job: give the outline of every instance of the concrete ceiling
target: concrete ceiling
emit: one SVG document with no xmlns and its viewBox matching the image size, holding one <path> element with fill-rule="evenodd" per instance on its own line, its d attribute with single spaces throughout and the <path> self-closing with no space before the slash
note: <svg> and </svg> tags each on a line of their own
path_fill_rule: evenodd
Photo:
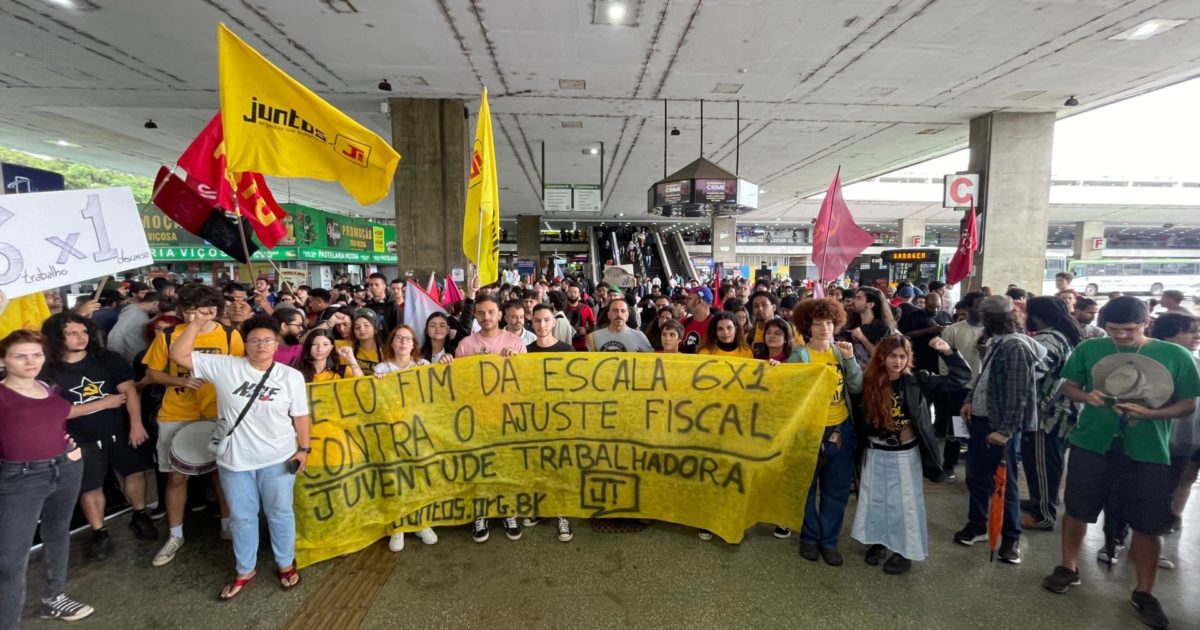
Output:
<svg viewBox="0 0 1200 630">
<path fill-rule="evenodd" d="M 604 211 L 599 214 L 570 213 L 552 219 L 644 218 L 646 188 L 664 172 L 663 99 L 670 99 L 669 124 L 682 132 L 669 140 L 667 170 L 673 171 L 701 154 L 733 171 L 735 164 L 735 98 L 741 101 L 740 175 L 766 189 L 753 220 L 809 216 L 812 208 L 802 198 L 825 188 L 839 164 L 846 182 L 863 179 L 963 147 L 969 119 L 996 110 L 1073 114 L 1200 75 L 1200 3 L 1192 0 L 647 0 L 631 4 L 635 25 L 596 24 L 606 0 L 0 0 L 0 145 L 152 176 L 159 163 L 172 162 L 217 108 L 215 24 L 224 21 L 271 61 L 386 138 L 387 121 L 376 84 L 386 77 L 396 89 L 389 96 L 466 98 L 474 112 L 481 83 L 490 86 L 505 217 L 540 212 L 541 142 L 546 144 L 547 183 L 598 183 L 600 158 L 582 153 L 604 142 Z M 392 200 L 360 208 L 337 185 L 293 179 L 273 183 L 278 198 L 366 216 L 393 217 Z M 1108 39 L 1153 18 L 1192 20 L 1144 42 Z M 699 100 L 705 98 L 704 143 L 700 145 Z M 1081 106 L 1064 109 L 1063 101 L 1073 94 Z M 586 82 L 582 89 L 571 89 L 570 79 Z M 61 139 L 81 147 L 48 144 Z M 152 117 L 158 130 L 142 127 Z"/>
</svg>

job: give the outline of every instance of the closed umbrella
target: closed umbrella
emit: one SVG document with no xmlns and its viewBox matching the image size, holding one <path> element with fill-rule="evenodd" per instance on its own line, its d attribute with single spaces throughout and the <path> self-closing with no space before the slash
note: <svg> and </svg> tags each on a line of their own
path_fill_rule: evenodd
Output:
<svg viewBox="0 0 1200 630">
<path fill-rule="evenodd" d="M 1002 458 L 993 475 L 994 489 L 989 503 L 988 530 L 988 538 L 990 553 L 990 561 L 994 561 L 996 551 L 1000 543 L 1004 517 L 1007 472 L 1005 460 Z"/>
</svg>

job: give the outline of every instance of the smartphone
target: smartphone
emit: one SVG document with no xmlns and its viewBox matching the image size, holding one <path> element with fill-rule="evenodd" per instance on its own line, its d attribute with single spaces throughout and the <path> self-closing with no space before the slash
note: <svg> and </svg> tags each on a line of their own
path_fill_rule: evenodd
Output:
<svg viewBox="0 0 1200 630">
<path fill-rule="evenodd" d="M 300 465 L 300 461 L 297 459 L 292 459 L 287 462 L 287 468 L 289 473 L 294 475 L 298 472 Z"/>
<path fill-rule="evenodd" d="M 1103 396 L 1102 399 L 1106 405 L 1114 405 L 1119 404 L 1120 400 L 1116 397 L 1112 396 Z"/>
</svg>

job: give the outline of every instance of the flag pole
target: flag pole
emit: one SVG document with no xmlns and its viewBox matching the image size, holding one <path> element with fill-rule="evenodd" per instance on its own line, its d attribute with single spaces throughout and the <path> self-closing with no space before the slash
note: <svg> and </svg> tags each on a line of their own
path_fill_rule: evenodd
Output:
<svg viewBox="0 0 1200 630">
<path fill-rule="evenodd" d="M 818 273 L 818 282 L 823 284 L 823 273 L 824 273 L 827 260 L 828 248 L 828 242 L 830 234 L 830 226 L 827 223 L 822 254 L 822 261 Z M 840 165 L 839 165 L 835 174 L 835 180 L 838 184 L 838 188 L 840 188 Z M 832 215 L 832 200 L 829 200 L 830 204 L 830 215 Z"/>
<path fill-rule="evenodd" d="M 237 223 L 237 228 L 243 252 L 247 262 L 245 264 L 253 274 L 253 269 L 252 260 L 248 248 L 240 205 L 240 192 L 237 184 L 237 180 L 231 178 L 229 181 L 233 189 L 234 195 L 234 212 Z M 273 260 L 268 253 L 265 258 L 268 263 L 276 272 L 283 289 L 292 292 L 291 284 L 287 280 L 282 271 Z"/>
</svg>

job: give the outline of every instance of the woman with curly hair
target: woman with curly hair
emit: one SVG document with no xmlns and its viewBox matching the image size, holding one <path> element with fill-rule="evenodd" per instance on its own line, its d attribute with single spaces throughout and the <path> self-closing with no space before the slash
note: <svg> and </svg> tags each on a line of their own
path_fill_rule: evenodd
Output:
<svg viewBox="0 0 1200 630">
<path fill-rule="evenodd" d="M 899 334 L 880 339 L 865 369 L 862 391 L 867 447 L 859 488 L 859 496 L 851 536 L 868 546 L 866 561 L 871 567 L 880 564 L 890 549 L 893 553 L 883 565 L 884 572 L 895 575 L 907 572 L 913 560 L 924 560 L 929 550 L 921 474 L 936 480 L 942 469 L 941 454 L 931 420 L 930 405 L 934 398 L 950 394 L 966 385 L 971 375 L 969 366 L 942 338 L 934 337 L 928 345 L 941 354 L 949 375 L 942 376 L 923 370 L 911 371 L 912 346 L 908 339 Z"/>
<path fill-rule="evenodd" d="M 789 362 L 823 364 L 837 371 L 839 382 L 828 408 L 817 464 L 809 490 L 801 536 L 800 555 L 806 560 L 815 561 L 821 556 L 830 566 L 842 566 L 844 560 L 837 548 L 837 540 L 842 527 L 854 469 L 854 433 L 850 402 L 851 395 L 861 393 L 863 373 L 854 359 L 853 348 L 848 342 L 834 342 L 834 333 L 845 324 L 846 316 L 843 306 L 831 297 L 804 301 L 793 312 L 794 332 L 807 338 L 808 342 L 796 348 L 789 357 Z"/>
</svg>

